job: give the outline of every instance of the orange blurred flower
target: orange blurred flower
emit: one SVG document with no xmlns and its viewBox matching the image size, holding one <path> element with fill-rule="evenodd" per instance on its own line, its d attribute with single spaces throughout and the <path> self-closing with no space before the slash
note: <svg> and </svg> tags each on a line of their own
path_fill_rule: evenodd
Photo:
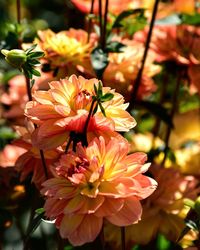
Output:
<svg viewBox="0 0 200 250">
<path fill-rule="evenodd" d="M 156 26 L 154 29 L 152 38 L 151 47 L 157 54 L 156 60 L 159 62 L 167 61 L 168 60 L 172 60 L 176 62 L 181 65 L 187 66 L 189 79 L 190 79 L 190 87 L 192 93 L 197 92 L 200 94 L 200 87 L 199 82 L 200 76 L 199 72 L 200 72 L 200 28 L 198 27 L 187 25 L 182 25 L 174 26 Z M 137 32 L 134 36 L 136 40 L 142 41 L 144 42 L 146 38 L 148 30 L 146 29 L 143 31 Z"/>
<path fill-rule="evenodd" d="M 22 75 L 17 75 L 15 76 L 9 80 L 8 85 L 8 90 L 3 93 L 0 98 L 0 100 L 2 104 L 7 106 L 7 108 L 3 110 L 3 117 L 7 119 L 12 120 L 14 124 L 20 125 L 24 126 L 24 109 L 25 105 L 28 100 L 25 77 Z M 51 73 L 45 73 L 41 72 L 41 77 L 39 78 L 35 77 L 35 82 L 32 88 L 32 91 L 35 91 L 37 89 L 46 89 L 48 85 L 47 83 L 50 79 L 53 80 L 53 77 Z"/>
<path fill-rule="evenodd" d="M 19 156 L 15 163 L 16 170 L 21 173 L 20 174 L 20 180 L 21 182 L 25 180 L 29 175 L 32 175 L 31 181 L 35 184 L 38 189 L 42 188 L 41 187 L 41 184 L 45 181 L 47 177 L 45 171 L 41 158 L 40 152 L 39 149 L 33 146 L 30 137 L 31 139 L 31 133 L 24 128 L 22 127 L 18 127 L 17 129 L 19 133 L 20 135 L 21 133 L 21 138 L 14 141 L 13 144 L 21 148 L 21 149 L 25 151 L 24 153 Z M 52 177 L 52 171 L 53 171 L 50 166 L 52 164 L 56 161 L 57 161 L 62 151 L 61 149 L 55 149 L 53 150 L 43 151 L 45 160 L 46 170 L 48 177 L 48 178 Z"/>
<path fill-rule="evenodd" d="M 51 65 L 57 67 L 67 66 L 68 74 L 69 75 L 77 72 L 76 67 L 79 65 L 83 65 L 87 64 L 90 58 L 90 51 L 94 48 L 94 44 L 97 40 L 95 34 L 92 33 L 90 36 L 90 40 L 88 42 L 88 34 L 86 31 L 79 29 L 77 30 L 72 28 L 67 31 L 62 31 L 55 33 L 49 29 L 42 31 L 38 31 L 39 39 L 36 39 L 36 42 L 40 48 L 45 52 L 45 59 L 50 62 Z"/>
<path fill-rule="evenodd" d="M 141 174 L 149 169 L 150 164 L 144 164 L 147 156 L 143 153 L 135 153 L 127 156 L 129 148 L 127 141 L 114 138 L 110 140 L 106 145 L 104 138 L 94 139 L 87 147 L 82 147 L 81 143 L 77 144 L 76 153 L 71 151 L 62 156 L 56 167 L 56 177 L 46 181 L 43 185 L 42 193 L 48 197 L 44 207 L 46 211 L 46 216 L 52 219 L 56 219 L 56 224 L 60 231 L 61 237 L 66 238 L 74 245 L 81 245 L 87 242 L 94 241 L 102 228 L 103 218 L 115 225 L 120 226 L 125 226 L 136 223 L 140 220 L 142 209 L 139 201 L 154 193 L 157 183 L 152 179 Z"/>
<path fill-rule="evenodd" d="M 176 241 L 185 226 L 184 220 L 185 214 L 184 209 L 184 198 L 195 199 L 198 195 L 199 189 L 195 188 L 198 182 L 193 176 L 184 176 L 178 171 L 172 168 L 167 168 L 167 169 L 157 165 L 153 165 L 150 170 L 150 173 L 155 179 L 158 183 L 158 187 L 154 193 L 148 198 L 144 201 L 143 206 L 143 214 L 141 220 L 138 224 L 133 225 L 126 228 L 126 234 L 127 246 L 132 246 L 134 243 L 139 244 L 148 244 L 152 240 L 160 233 L 166 236 L 170 241 Z M 108 235 L 108 240 L 115 242 L 116 246 L 117 247 L 113 249 L 119 249 L 117 248 L 120 244 L 119 240 L 118 242 L 117 230 L 114 231 L 110 226 L 106 235 Z M 141 232 L 145 232 L 145 234 L 141 234 Z"/>
<path fill-rule="evenodd" d="M 26 150 L 22 148 L 15 145 L 13 145 L 7 144 L 1 152 L 0 150 L 0 167 L 10 167 L 15 166 L 16 161 L 20 155 L 22 155 Z"/>
<path fill-rule="evenodd" d="M 128 9 L 141 7 L 141 3 L 140 5 L 141 0 L 134 0 L 136 1 L 130 0 L 122 0 L 124 1 L 116 0 L 110 0 L 109 2 L 108 9 L 110 13 L 117 15 L 121 13 L 123 11 Z M 81 11 L 85 13 L 90 13 L 91 5 L 92 1 L 90 0 L 72 0 L 72 3 Z M 93 12 L 94 14 L 98 14 L 99 9 L 99 5 L 98 0 L 96 0 L 94 1 Z M 102 2 L 102 9 L 103 15 L 105 10 L 105 5 L 106 1 L 104 0 L 100 2 Z"/>
<path fill-rule="evenodd" d="M 132 89 L 140 67 L 144 51 L 144 47 L 142 43 L 133 40 L 123 39 L 119 39 L 125 46 L 120 53 L 109 53 L 109 63 L 103 75 L 103 80 L 106 86 L 109 86 L 116 89 L 119 92 L 126 96 L 129 94 Z M 149 51 L 149 53 L 145 65 L 142 79 L 138 94 L 140 98 L 153 92 L 157 89 L 151 77 L 160 72 L 160 66 L 154 64 L 155 58 L 156 60 L 156 55 L 153 51 Z"/>
<path fill-rule="evenodd" d="M 53 81 L 49 83 L 50 89 L 47 91 L 36 91 L 33 95 L 34 101 L 27 103 L 25 110 L 25 115 L 31 119 L 35 123 L 39 125 L 39 126 L 34 133 L 33 138 L 33 143 L 39 147 L 45 149 L 54 148 L 61 145 L 67 141 L 70 132 L 83 133 L 84 128 L 92 102 L 92 98 L 95 94 L 94 89 L 94 84 L 98 84 L 98 80 L 93 78 L 88 80 L 80 76 L 77 78 L 74 74 L 68 78 L 58 81 Z M 97 111 L 91 118 L 88 125 L 88 138 L 103 134 L 106 137 L 111 136 L 113 131 L 128 131 L 136 125 L 134 118 L 125 110 L 129 104 L 124 104 L 124 98 L 119 94 L 107 87 L 102 87 L 103 94 L 110 92 L 114 95 L 112 100 L 101 103 L 105 110 L 106 118 L 98 107 Z"/>
</svg>

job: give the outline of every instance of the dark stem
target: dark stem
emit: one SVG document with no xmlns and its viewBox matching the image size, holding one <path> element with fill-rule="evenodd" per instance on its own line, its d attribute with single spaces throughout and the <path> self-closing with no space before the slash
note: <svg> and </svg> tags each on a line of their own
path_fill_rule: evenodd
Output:
<svg viewBox="0 0 200 250">
<path fill-rule="evenodd" d="M 105 49 L 106 43 L 106 36 L 107 38 L 106 33 L 107 20 L 108 10 L 109 0 L 106 0 L 105 7 L 104 20 L 103 24 L 103 28 L 102 32 L 103 31 L 101 35 L 102 35 L 101 39 L 102 43 L 101 45 L 103 50 Z"/>
<path fill-rule="evenodd" d="M 32 97 L 30 84 L 30 80 L 26 75 L 25 73 L 26 83 L 26 88 L 29 101 L 32 101 Z"/>
<path fill-rule="evenodd" d="M 155 23 L 156 13 L 157 13 L 159 0 L 156 0 L 154 6 L 151 20 L 149 30 L 147 37 L 146 44 L 145 42 L 145 47 L 143 57 L 141 63 L 141 65 L 136 78 L 130 100 L 129 110 L 131 110 L 133 107 L 135 99 L 136 101 L 138 90 L 140 85 L 143 72 L 144 67 L 148 52 L 150 45 L 151 38 L 154 24 Z"/>
<path fill-rule="evenodd" d="M 121 232 L 121 250 L 126 250 L 125 236 L 125 227 L 122 227 L 120 228 Z"/>
<path fill-rule="evenodd" d="M 47 167 L 45 159 L 43 150 L 40 150 L 40 156 L 42 161 L 42 165 L 44 170 L 44 173 L 47 180 L 48 178 L 48 174 Z M 26 73 L 25 75 L 26 81 L 26 85 L 27 93 L 29 101 L 32 101 L 32 97 L 30 83 L 30 78 L 26 76 Z M 34 125 L 35 128 L 38 126 Z"/>
<path fill-rule="evenodd" d="M 99 5 L 99 19 L 100 33 L 100 44 L 102 44 L 103 30 L 102 15 L 102 4 L 101 0 L 98 1 Z"/>
<path fill-rule="evenodd" d="M 43 165 L 44 173 L 47 180 L 48 178 L 48 174 L 47 167 L 44 155 L 44 151 L 40 149 L 40 155 L 42 162 L 42 167 Z"/>
<path fill-rule="evenodd" d="M 177 109 L 177 103 L 179 90 L 181 82 L 182 77 L 182 73 L 181 71 L 178 75 L 176 84 L 172 99 L 172 108 L 170 113 L 170 117 L 172 121 L 174 116 L 174 115 Z M 167 156 L 167 154 L 169 147 L 169 141 L 172 127 L 168 125 L 167 128 L 165 138 L 165 142 L 164 157 L 161 164 L 162 165 L 164 166 Z"/>
<path fill-rule="evenodd" d="M 87 117 L 83 131 L 83 134 L 84 138 L 85 138 L 83 143 L 86 144 L 87 147 L 87 131 L 90 119 L 92 115 L 94 108 L 94 107 L 96 100 L 93 100 L 89 111 L 88 117 Z"/>
<path fill-rule="evenodd" d="M 67 153 L 69 149 L 70 145 L 72 141 L 72 137 L 70 136 L 67 144 L 65 149 L 65 153 Z"/>
<path fill-rule="evenodd" d="M 88 33 L 87 42 L 89 42 L 90 38 L 91 29 L 92 25 L 92 21 L 90 16 L 89 18 L 88 27 Z M 90 15 L 93 14 L 94 6 L 94 0 L 91 1 Z"/>
<path fill-rule="evenodd" d="M 17 21 L 19 25 L 21 21 L 21 4 L 20 0 L 16 0 L 17 14 Z"/>
</svg>

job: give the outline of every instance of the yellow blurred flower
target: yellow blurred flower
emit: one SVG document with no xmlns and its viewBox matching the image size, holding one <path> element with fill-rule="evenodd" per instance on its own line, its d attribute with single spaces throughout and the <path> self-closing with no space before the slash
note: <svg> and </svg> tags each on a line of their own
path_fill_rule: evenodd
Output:
<svg viewBox="0 0 200 250">
<path fill-rule="evenodd" d="M 36 39 L 36 44 L 37 42 L 39 46 L 45 53 L 45 58 L 50 61 L 51 64 L 55 66 L 67 66 L 65 65 L 71 66 L 82 65 L 85 61 L 89 59 L 90 53 L 94 45 L 95 40 L 92 34 L 90 37 L 90 41 L 88 43 L 88 35 L 86 31 L 79 29 L 77 30 L 72 28 L 67 31 L 62 31 L 55 33 L 50 29 L 42 31 L 38 31 L 39 39 Z"/>
</svg>

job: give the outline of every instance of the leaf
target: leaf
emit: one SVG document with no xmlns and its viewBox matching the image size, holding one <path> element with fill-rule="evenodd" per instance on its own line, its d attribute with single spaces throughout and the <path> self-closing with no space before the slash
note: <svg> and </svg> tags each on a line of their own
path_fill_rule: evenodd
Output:
<svg viewBox="0 0 200 250">
<path fill-rule="evenodd" d="M 144 12 L 144 9 L 143 8 L 139 8 L 137 9 L 132 9 L 121 12 L 117 17 L 114 22 L 112 26 L 112 28 L 117 28 L 121 27 L 121 21 L 125 18 L 131 15 L 135 14 L 139 14 Z"/>
<path fill-rule="evenodd" d="M 181 20 L 180 16 L 177 14 L 173 14 L 171 15 L 161 19 L 159 19 L 155 21 L 155 25 L 177 25 L 181 24 L 182 21 Z"/>
<path fill-rule="evenodd" d="M 40 214 L 45 212 L 44 208 L 42 207 L 43 208 L 39 208 L 35 210 L 35 213 Z"/>
<path fill-rule="evenodd" d="M 30 48 L 29 48 L 25 50 L 25 51 L 27 55 L 34 50 L 37 46 L 37 44 L 32 45 Z"/>
<path fill-rule="evenodd" d="M 104 71 L 106 68 L 109 62 L 108 58 L 108 54 L 101 49 L 100 47 L 96 47 L 95 50 L 94 48 L 91 54 L 91 62 L 94 70 L 98 78 L 101 79 Z"/>
<path fill-rule="evenodd" d="M 103 93 L 102 90 L 102 84 L 99 80 L 98 85 L 98 87 L 97 96 L 101 98 Z"/>
<path fill-rule="evenodd" d="M 200 23 L 200 14 L 198 13 L 193 14 L 195 15 L 183 14 L 181 15 L 181 19 L 183 24 L 194 25 L 198 26 Z"/>
<path fill-rule="evenodd" d="M 40 76 L 41 76 L 40 72 L 32 68 L 31 71 L 32 74 L 39 77 Z"/>
<path fill-rule="evenodd" d="M 146 101 L 136 101 L 135 103 L 136 105 L 144 108 L 161 119 L 164 122 L 168 125 L 173 128 L 174 127 L 170 116 L 167 112 L 167 109 L 162 106 L 159 104 L 154 102 Z"/>
<path fill-rule="evenodd" d="M 100 101 L 103 102 L 110 101 L 112 98 L 113 100 L 114 94 L 110 93 L 107 93 L 101 97 Z"/>
<path fill-rule="evenodd" d="M 123 52 L 123 48 L 127 45 L 125 45 L 119 42 L 115 41 L 111 42 L 110 42 L 106 44 L 105 52 L 115 52 L 120 53 L 118 52 Z"/>
<path fill-rule="evenodd" d="M 43 57 L 45 55 L 44 52 L 40 51 L 35 51 L 37 52 L 33 52 L 27 56 L 29 57 L 27 58 L 35 59 Z"/>
<path fill-rule="evenodd" d="M 39 214 L 32 220 L 32 221 L 27 231 L 26 240 L 27 241 L 31 235 L 37 228 L 40 224 L 44 215 L 44 212 L 43 212 Z"/>
<path fill-rule="evenodd" d="M 104 108 L 101 103 L 97 104 L 99 105 L 101 111 L 106 118 L 106 114 Z"/>
</svg>

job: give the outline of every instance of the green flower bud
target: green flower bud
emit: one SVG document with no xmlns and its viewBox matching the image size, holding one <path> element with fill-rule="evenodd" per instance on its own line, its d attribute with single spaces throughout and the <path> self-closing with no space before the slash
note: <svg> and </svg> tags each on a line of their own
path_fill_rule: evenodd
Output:
<svg viewBox="0 0 200 250">
<path fill-rule="evenodd" d="M 5 57 L 5 59 L 8 63 L 14 67 L 19 68 L 21 68 L 24 63 L 25 65 L 25 63 L 27 59 L 26 53 L 23 50 L 15 49 L 9 51 L 9 50 L 2 49 L 1 52 Z"/>
<path fill-rule="evenodd" d="M 196 199 L 195 203 L 194 208 L 198 215 L 200 215 L 200 196 Z"/>
</svg>

